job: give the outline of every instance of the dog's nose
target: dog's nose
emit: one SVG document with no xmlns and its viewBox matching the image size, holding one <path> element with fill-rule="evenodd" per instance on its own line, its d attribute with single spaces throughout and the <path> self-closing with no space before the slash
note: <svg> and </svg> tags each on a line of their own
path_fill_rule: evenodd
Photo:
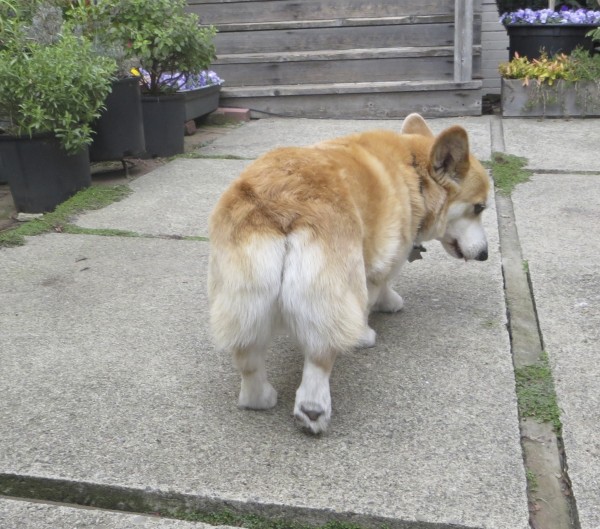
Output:
<svg viewBox="0 0 600 529">
<path fill-rule="evenodd" d="M 484 261 L 488 259 L 488 252 L 487 248 L 483 250 L 476 256 L 476 260 L 479 261 Z"/>
</svg>

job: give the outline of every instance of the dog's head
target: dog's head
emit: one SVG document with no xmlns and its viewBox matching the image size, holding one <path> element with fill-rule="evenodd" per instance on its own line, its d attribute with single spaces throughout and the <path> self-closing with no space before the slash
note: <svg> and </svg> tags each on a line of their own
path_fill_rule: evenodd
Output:
<svg viewBox="0 0 600 529">
<path fill-rule="evenodd" d="M 402 133 L 423 135 L 432 140 L 427 167 L 428 174 L 446 192 L 445 213 L 441 215 L 441 221 L 437 227 L 435 235 L 449 254 L 459 259 L 485 261 L 488 256 L 487 239 L 483 228 L 481 215 L 487 206 L 490 187 L 490 178 L 481 164 L 470 152 L 467 132 L 461 126 L 453 126 L 443 131 L 436 137 L 420 115 L 412 114 L 405 119 L 402 129 Z"/>
</svg>

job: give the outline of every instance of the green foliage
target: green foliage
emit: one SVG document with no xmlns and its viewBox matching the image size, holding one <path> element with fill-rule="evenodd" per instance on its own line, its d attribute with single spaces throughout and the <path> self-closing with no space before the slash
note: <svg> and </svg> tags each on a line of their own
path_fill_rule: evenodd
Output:
<svg viewBox="0 0 600 529">
<path fill-rule="evenodd" d="M 556 433 L 560 433 L 562 427 L 560 419 L 560 411 L 557 404 L 551 372 L 546 353 L 543 353 L 538 363 L 533 365 L 522 367 L 515 370 L 517 393 L 519 412 L 521 417 L 531 417 L 541 422 L 551 422 Z"/>
<path fill-rule="evenodd" d="M 537 491 L 539 486 L 538 482 L 537 477 L 534 472 L 527 468 L 526 473 L 526 477 L 529 491 L 531 492 L 535 492 Z"/>
<path fill-rule="evenodd" d="M 493 153 L 490 166 L 496 188 L 505 194 L 509 195 L 517 184 L 528 181 L 532 173 L 528 170 L 524 169 L 527 163 L 527 159 L 503 153 L 496 152 Z"/>
<path fill-rule="evenodd" d="M 530 60 L 526 57 L 521 57 L 517 53 L 511 61 L 499 64 L 499 70 L 502 76 L 507 79 L 523 79 L 523 85 L 529 85 L 530 81 L 535 80 L 539 84 L 546 84 L 551 86 L 558 80 L 564 80 L 568 82 L 587 81 L 600 81 L 600 55 L 590 55 L 586 50 L 576 49 L 570 55 L 558 54 L 553 57 L 548 57 L 545 53 L 538 59 Z"/>
<path fill-rule="evenodd" d="M 92 186 L 79 192 L 56 208 L 53 212 L 45 214 L 40 218 L 23 224 L 13 229 L 0 233 L 0 248 L 24 245 L 24 238 L 50 232 L 83 233 L 84 230 L 70 224 L 70 218 L 84 211 L 102 208 L 127 196 L 131 191 L 127 186 L 120 186 L 106 187 L 100 186 Z M 85 233 L 91 233 L 103 235 L 135 236 L 130 232 L 111 230 L 85 230 Z"/>
<path fill-rule="evenodd" d="M 67 23 L 73 30 L 77 34 L 83 35 L 92 42 L 93 50 L 100 55 L 112 58 L 117 62 L 117 77 L 124 78 L 132 76 L 131 69 L 139 67 L 139 61 L 130 55 L 125 48 L 125 44 L 118 34 L 113 29 L 113 20 L 116 10 L 113 4 L 107 1 L 92 3 L 86 0 L 72 0 L 69 6 L 65 8 L 64 15 Z"/>
<path fill-rule="evenodd" d="M 208 68 L 215 57 L 215 48 L 213 42 L 216 31 L 214 27 L 199 27 L 199 20 L 196 15 L 184 12 L 187 4 L 184 0 L 104 0 L 105 9 L 111 11 L 111 32 L 123 43 L 130 56 L 138 59 L 142 68 L 148 72 L 149 79 L 143 80 L 145 92 L 155 95 L 174 91 L 172 84 L 161 77 L 165 74 L 178 73 L 182 75 L 196 74 Z"/>
<path fill-rule="evenodd" d="M 224 510 L 216 512 L 179 512 L 160 513 L 167 516 L 188 521 L 201 522 L 216 526 L 220 526 L 243 527 L 249 529 L 364 529 L 360 525 L 352 523 L 333 520 L 318 526 L 285 519 L 270 519 L 260 516 L 252 514 L 239 514 Z M 387 529 L 386 525 L 381 527 L 381 529 Z"/>
<path fill-rule="evenodd" d="M 21 20 L 11 20 L 10 31 L 3 31 L 0 52 L 0 112 L 6 133 L 16 135 L 52 134 L 59 139 L 64 149 L 71 153 L 77 152 L 92 142 L 90 125 L 99 115 L 110 89 L 111 78 L 116 68 L 114 60 L 99 56 L 93 52 L 91 44 L 87 39 L 75 35 L 66 27 L 61 27 L 51 41 L 38 42 L 31 37 L 31 23 Z"/>
</svg>

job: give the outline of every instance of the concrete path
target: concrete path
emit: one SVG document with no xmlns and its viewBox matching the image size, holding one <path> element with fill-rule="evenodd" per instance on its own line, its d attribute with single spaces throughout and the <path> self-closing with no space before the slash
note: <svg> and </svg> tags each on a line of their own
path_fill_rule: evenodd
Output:
<svg viewBox="0 0 600 529">
<path fill-rule="evenodd" d="M 544 345 L 552 368 L 560 408 L 567 462 L 582 529 L 596 529 L 600 527 L 600 366 L 598 345 L 600 341 L 600 232 L 597 227 L 600 217 L 600 167 L 596 166 L 598 172 L 595 176 L 567 174 L 554 175 L 538 174 L 529 183 L 519 186 L 514 194 L 515 213 L 523 248 L 523 256 L 528 262 Z M 595 121 L 598 130 L 597 139 L 600 139 L 600 122 Z"/>
<path fill-rule="evenodd" d="M 213 525 L 187 522 L 154 516 L 114 512 L 85 508 L 77 508 L 48 504 L 0 498 L 0 521 L 3 529 L 118 529 L 213 529 Z M 220 528 L 225 529 L 225 525 Z"/>
<path fill-rule="evenodd" d="M 107 501 L 114 508 L 152 511 L 184 506 L 212 510 L 229 509 L 314 523 L 337 519 L 372 525 L 380 521 L 397 528 L 447 528 L 522 529 L 529 527 L 525 472 L 523 468 L 495 211 L 484 214 L 492 251 L 488 262 L 463 264 L 446 256 L 437 243 L 430 243 L 424 260 L 406 266 L 396 286 L 407 302 L 403 313 L 376 316 L 371 320 L 380 340 L 374 349 L 350 352 L 337 361 L 332 381 L 334 415 L 330 432 L 322 437 L 308 437 L 295 427 L 291 418 L 294 394 L 301 375 L 301 356 L 284 337 L 274 345 L 268 369 L 280 397 L 277 407 L 267 412 L 240 411 L 235 407 L 239 381 L 229 359 L 214 352 L 208 332 L 205 286 L 208 243 L 201 240 L 175 240 L 178 236 L 206 236 L 207 217 L 217 197 L 249 160 L 213 158 L 176 160 L 133 182 L 133 194 L 123 201 L 78 218 L 78 226 L 123 229 L 157 237 L 128 238 L 54 234 L 30 238 L 25 246 L 0 252 L 0 321 L 2 326 L 0 360 L 0 493 L 17 496 L 20 490 L 52 490 L 76 503 Z M 599 467 L 597 399 L 600 376 L 593 358 L 598 316 L 597 246 L 578 247 L 580 236 L 567 237 L 571 244 L 549 242 L 562 230 L 580 230 L 583 215 L 598 215 L 589 199 L 594 193 L 575 178 L 563 177 L 573 185 L 546 202 L 548 177 L 537 177 L 515 193 L 519 231 L 532 274 L 542 330 L 555 373 L 565 428 L 565 440 L 582 529 L 596 529 Z M 259 120 L 238 128 L 201 150 L 204 155 L 254 158 L 275 145 L 311 143 L 323 138 L 379 126 L 399 128 L 401 122 Z M 491 158 L 491 117 L 431 121 L 436 132 L 460 120 L 470 132 L 474 151 L 483 159 Z M 6 520 L 23 519 L 36 528 L 42 507 L 0 499 L 0 528 Z M 532 120 L 504 122 L 507 151 L 536 139 L 524 133 L 518 143 L 513 132 Z M 42 506 L 71 528 L 80 512 L 62 507 Z M 127 521 L 111 517 L 103 526 L 118 529 Z M 579 167 L 592 172 L 594 150 Z M 189 527 L 181 522 L 165 521 L 159 527 Z M 554 308 L 574 306 L 568 319 Z M 561 128 L 556 123 L 551 122 L 551 134 L 560 134 Z M 599 120 L 583 122 L 599 131 Z M 572 305 L 568 295 L 582 288 Z"/>
</svg>

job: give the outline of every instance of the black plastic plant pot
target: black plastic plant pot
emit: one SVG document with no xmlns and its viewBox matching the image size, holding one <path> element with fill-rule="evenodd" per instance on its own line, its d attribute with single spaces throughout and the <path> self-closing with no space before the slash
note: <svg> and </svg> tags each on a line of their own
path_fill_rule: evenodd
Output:
<svg viewBox="0 0 600 529">
<path fill-rule="evenodd" d="M 569 54 L 579 46 L 585 50 L 594 52 L 594 41 L 585 35 L 598 26 L 593 25 L 571 24 L 562 24 L 558 25 L 510 25 L 506 26 L 509 39 L 509 56 L 511 60 L 517 51 L 520 56 L 525 56 L 529 59 L 535 59 L 540 57 L 542 48 L 550 56 L 560 53 Z"/>
<path fill-rule="evenodd" d="M 96 161 L 121 160 L 125 157 L 139 155 L 145 151 L 145 143 L 140 90 L 138 78 L 126 78 L 117 80 L 112 83 L 112 90 L 105 102 L 106 109 L 101 116 L 93 125 L 94 139 L 90 149 L 90 161 Z"/>
<path fill-rule="evenodd" d="M 185 99 L 181 93 L 169 95 L 152 96 L 142 95 L 142 104 L 146 154 L 152 157 L 164 157 L 184 153 Z"/>
<path fill-rule="evenodd" d="M 74 155 L 68 155 L 54 137 L 13 137 L 0 135 L 0 177 L 8 181 L 17 211 L 29 213 L 39 213 L 52 211 L 58 205 L 73 195 L 78 191 L 91 185 L 91 176 L 88 149 L 86 148 Z"/>
<path fill-rule="evenodd" d="M 201 117 L 214 111 L 218 108 L 221 86 L 219 85 L 209 85 L 204 87 L 193 90 L 182 92 L 185 100 L 185 121 L 187 121 Z"/>
</svg>

